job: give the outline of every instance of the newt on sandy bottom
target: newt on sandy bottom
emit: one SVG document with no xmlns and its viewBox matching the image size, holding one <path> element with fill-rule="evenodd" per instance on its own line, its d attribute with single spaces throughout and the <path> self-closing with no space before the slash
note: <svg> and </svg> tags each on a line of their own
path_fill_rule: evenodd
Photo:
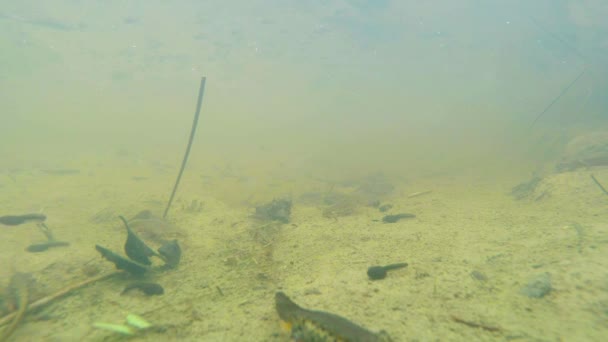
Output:
<svg viewBox="0 0 608 342">
<path fill-rule="evenodd" d="M 302 308 L 295 303 L 282 292 L 275 293 L 276 308 L 277 312 L 284 325 L 291 333 L 290 337 L 297 342 L 328 342 L 332 341 L 351 342 L 387 342 L 391 341 L 390 337 L 383 331 L 379 333 L 374 333 L 340 316 L 328 312 L 309 310 Z"/>
<path fill-rule="evenodd" d="M 34 213 L 33 214 L 17 215 L 8 215 L 0 217 L 0 224 L 11 226 L 15 226 L 30 222 L 36 222 L 38 223 L 46 221 L 46 217 L 44 214 Z"/>
</svg>

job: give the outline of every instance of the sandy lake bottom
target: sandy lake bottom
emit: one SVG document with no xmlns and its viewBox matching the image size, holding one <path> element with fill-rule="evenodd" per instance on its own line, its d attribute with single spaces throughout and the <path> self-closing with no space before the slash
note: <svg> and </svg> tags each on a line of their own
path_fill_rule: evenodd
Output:
<svg viewBox="0 0 608 342">
<path fill-rule="evenodd" d="M 335 313 L 373 331 L 385 330 L 395 341 L 600 341 L 608 332 L 608 198 L 589 179 L 589 171 L 569 172 L 548 176 L 541 181 L 537 193 L 517 201 L 508 193 L 517 182 L 464 181 L 447 177 L 395 183 L 395 190 L 381 201 L 393 207 L 385 214 L 376 207 L 355 202 L 343 210 L 330 211 L 324 204 L 301 200 L 304 193 L 327 191 L 327 187 L 311 180 L 279 179 L 264 185 L 218 175 L 200 177 L 196 170 L 189 170 L 166 221 L 139 233 L 155 249 L 163 239 L 177 239 L 184 253 L 178 269 L 149 272 L 145 279 L 163 285 L 164 295 L 150 297 L 136 290 L 120 295 L 124 287 L 134 280 L 132 276 L 118 275 L 81 288 L 27 315 L 12 337 L 16 341 L 116 341 L 126 339 L 112 332 L 93 328 L 94 322 L 123 323 L 128 313 L 136 313 L 161 328 L 136 335 L 129 341 L 290 341 L 287 333 L 281 329 L 274 305 L 274 294 L 281 290 L 302 307 Z M 161 215 L 175 171 L 134 165 L 95 165 L 86 162 L 69 166 L 77 172 L 17 171 L 1 174 L 2 215 L 43 211 L 56 237 L 71 244 L 39 253 L 26 253 L 25 247 L 45 238 L 33 225 L 0 228 L 0 287 L 5 288 L 14 272 L 29 272 L 35 280 L 30 289 L 34 300 L 91 277 L 115 271 L 114 265 L 103 259 L 95 249 L 96 243 L 122 254 L 126 233 L 117 216 L 131 217 L 144 208 Z M 291 196 L 293 204 L 289 223 L 263 222 L 253 216 L 256 206 L 280 196 Z M 371 282 L 366 275 L 367 267 L 407 261 L 408 268 L 391 271 L 385 279 Z M 416 214 L 416 218 L 383 224 L 383 215 L 402 212 Z M 608 169 L 597 169 L 594 176 L 608 181 Z M 351 185 L 338 185 L 331 190 L 351 194 Z M 543 282 L 538 294 L 527 292 L 534 283 Z M 411 197 L 413 192 L 431 192 Z"/>
</svg>

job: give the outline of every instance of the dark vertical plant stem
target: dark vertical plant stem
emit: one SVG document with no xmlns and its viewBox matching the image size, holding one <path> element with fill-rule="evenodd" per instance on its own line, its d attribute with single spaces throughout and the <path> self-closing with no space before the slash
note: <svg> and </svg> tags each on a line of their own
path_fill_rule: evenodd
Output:
<svg viewBox="0 0 608 342">
<path fill-rule="evenodd" d="M 202 77 L 200 84 L 196 109 L 192 126 L 189 141 L 182 162 L 181 167 L 176 180 L 170 197 L 163 215 L 165 219 L 170 208 L 177 190 L 187 162 L 197 128 L 203 97 L 206 79 L 206 77 Z"/>
</svg>

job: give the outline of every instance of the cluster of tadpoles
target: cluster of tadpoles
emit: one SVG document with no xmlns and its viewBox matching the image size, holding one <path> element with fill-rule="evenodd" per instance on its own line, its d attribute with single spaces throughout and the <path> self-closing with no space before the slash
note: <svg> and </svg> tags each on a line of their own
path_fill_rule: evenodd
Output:
<svg viewBox="0 0 608 342">
<path fill-rule="evenodd" d="M 2 298 L 10 312 L 0 312 L 5 316 L 0 317 L 0 327 L 9 324 L 6 328 L 0 331 L 0 342 L 6 341 L 13 333 L 28 311 L 44 306 L 81 288 L 96 282 L 113 276 L 125 272 L 135 276 L 141 276 L 148 271 L 152 270 L 152 263 L 150 257 L 159 257 L 164 263 L 163 268 L 176 268 L 181 260 L 181 248 L 176 240 L 165 241 L 156 252 L 151 248 L 133 231 L 124 217 L 119 216 L 127 229 L 127 238 L 124 248 L 127 258 L 97 244 L 95 248 L 104 258 L 115 264 L 117 271 L 112 272 L 90 278 L 63 288 L 56 292 L 40 299 L 30 302 L 30 288 L 32 281 L 31 274 L 17 272 L 13 276 L 5 292 L 8 296 Z M 54 247 L 69 246 L 68 242 L 57 240 L 51 230 L 45 222 L 47 218 L 43 213 L 30 213 L 32 214 L 0 216 L 0 224 L 7 226 L 18 226 L 30 223 L 34 223 L 45 236 L 46 241 L 29 245 L 25 250 L 29 252 L 42 252 Z M 132 328 L 124 326 L 99 323 L 95 327 L 121 332 L 127 331 L 131 332 Z M 178 181 L 173 190 L 171 201 L 177 187 Z M 170 200 L 164 214 L 170 209 Z M 183 171 L 184 163 L 180 172 L 180 176 Z M 135 327 L 141 327 L 141 323 Z"/>
<path fill-rule="evenodd" d="M 50 295 L 30 303 L 29 298 L 29 277 L 23 273 L 15 273 L 7 292 L 13 294 L 16 309 L 0 318 L 0 326 L 10 323 L 9 327 L 3 330 L 0 336 L 0 342 L 8 339 L 24 316 L 27 311 L 41 307 L 76 290 L 93 283 L 124 272 L 137 276 L 141 276 L 152 269 L 152 263 L 150 257 L 157 257 L 164 261 L 162 268 L 176 268 L 181 258 L 181 250 L 177 240 L 165 241 L 156 252 L 144 243 L 130 227 L 126 219 L 120 216 L 127 230 L 127 240 L 124 247 L 127 258 L 97 244 L 96 249 L 106 259 L 115 264 L 117 271 L 112 272 L 97 276 L 66 287 Z M 0 224 L 10 226 L 16 226 L 31 222 L 35 223 L 46 237 L 47 241 L 30 245 L 26 250 L 30 252 L 42 252 L 52 247 L 69 246 L 67 242 L 56 240 L 49 227 L 45 224 L 46 216 L 42 214 L 36 214 L 14 215 L 0 216 Z M 196 109 L 187 146 L 175 184 L 163 215 L 163 219 L 167 216 L 185 168 L 192 145 L 196 130 L 201 108 L 206 79 L 202 76 L 199 89 Z M 138 320 L 134 322 L 132 318 L 130 324 L 138 328 L 144 328 L 148 326 L 147 322 Z M 110 324 L 111 330 L 122 332 L 131 328 L 121 326 L 115 327 Z M 108 327 L 108 324 L 99 324 L 98 327 Z"/>
<path fill-rule="evenodd" d="M 109 261 L 115 264 L 116 268 L 137 276 L 141 276 L 151 269 L 152 262 L 150 261 L 150 257 L 158 257 L 165 263 L 163 267 L 170 268 L 175 268 L 179 264 L 181 257 L 181 248 L 176 240 L 165 241 L 156 252 L 146 244 L 131 228 L 128 222 L 123 216 L 119 216 L 123 223 L 127 231 L 127 239 L 124 246 L 124 250 L 128 258 L 126 258 L 100 245 L 96 245 L 96 250 L 100 252 L 103 257 Z"/>
<path fill-rule="evenodd" d="M 96 245 L 96 249 L 100 252 L 102 256 L 116 265 L 117 271 L 90 278 L 75 284 L 70 285 L 52 294 L 30 303 L 30 293 L 31 275 L 24 273 L 15 273 L 11 280 L 6 292 L 10 294 L 8 302 L 15 310 L 0 318 L 0 325 L 11 324 L 0 333 L 0 341 L 4 341 L 10 337 L 20 322 L 28 311 L 44 306 L 85 286 L 121 273 L 126 272 L 135 276 L 141 276 L 146 272 L 152 269 L 149 257 L 156 256 L 163 260 L 164 264 L 162 268 L 176 268 L 181 260 L 181 249 L 177 240 L 165 241 L 156 252 L 147 246 L 130 227 L 126 219 L 120 216 L 127 230 L 127 238 L 124 249 L 128 259 L 104 247 Z M 14 226 L 35 221 L 48 240 L 46 248 L 39 247 L 46 245 L 43 243 L 32 245 L 27 249 L 33 251 L 41 251 L 49 247 L 61 245 L 67 245 L 67 243 L 55 240 L 49 228 L 44 223 L 46 216 L 39 214 L 29 214 L 18 216 L 0 216 L 0 223 L 5 225 Z M 38 246 L 35 250 L 31 250 L 33 246 Z"/>
<path fill-rule="evenodd" d="M 60 241 L 55 238 L 50 228 L 45 223 L 47 216 L 41 213 L 31 213 L 33 214 L 15 215 L 0 216 L 0 224 L 8 226 L 16 226 L 28 223 L 35 223 L 36 225 L 45 236 L 47 240 L 43 242 L 31 244 L 25 249 L 30 252 L 42 252 L 48 250 L 49 248 L 56 247 L 69 246 L 69 243 L 64 241 Z"/>
</svg>

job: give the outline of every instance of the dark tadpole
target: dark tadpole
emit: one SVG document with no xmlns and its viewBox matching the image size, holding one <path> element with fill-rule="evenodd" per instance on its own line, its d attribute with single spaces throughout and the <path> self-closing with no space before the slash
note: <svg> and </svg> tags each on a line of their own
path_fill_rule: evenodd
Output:
<svg viewBox="0 0 608 342">
<path fill-rule="evenodd" d="M 48 250 L 49 248 L 58 247 L 66 247 L 70 245 L 69 243 L 64 241 L 51 240 L 49 241 L 43 242 L 30 245 L 26 248 L 26 251 L 34 253 L 41 252 Z"/>
<path fill-rule="evenodd" d="M 163 295 L 164 291 L 163 287 L 159 284 L 150 282 L 135 282 L 127 285 L 121 293 L 122 296 L 133 290 L 138 290 L 142 292 L 147 296 L 158 295 Z"/>
<path fill-rule="evenodd" d="M 102 256 L 109 261 L 115 264 L 116 268 L 124 270 L 134 275 L 139 276 L 144 274 L 149 268 L 145 265 L 136 262 L 123 257 L 100 245 L 96 245 L 96 250 L 100 252 Z"/>
<path fill-rule="evenodd" d="M 31 213 L 33 214 L 15 215 L 0 216 L 0 223 L 6 225 L 11 226 L 15 226 L 30 222 L 35 222 L 40 223 L 45 221 L 47 217 L 43 214 L 37 213 Z"/>
<path fill-rule="evenodd" d="M 382 218 L 382 221 L 385 223 L 393 223 L 397 222 L 402 219 L 413 218 L 417 217 L 413 214 L 405 213 L 398 213 L 400 214 L 387 215 Z"/>
<path fill-rule="evenodd" d="M 177 267 L 181 259 L 181 249 L 176 239 L 175 240 L 167 241 L 162 244 L 158 251 L 161 257 L 169 268 L 173 268 Z"/>
<path fill-rule="evenodd" d="M 127 230 L 128 236 L 124 248 L 125 252 L 129 258 L 141 264 L 146 265 L 151 265 L 151 262 L 148 257 L 153 256 L 158 256 L 158 254 L 143 242 L 135 233 L 130 227 L 127 221 L 123 216 L 118 216 L 123 222 Z"/>
<path fill-rule="evenodd" d="M 406 263 L 395 263 L 397 264 L 392 264 L 384 266 L 373 266 L 368 268 L 367 274 L 370 280 L 377 280 L 384 279 L 387 275 L 388 271 L 407 267 L 409 265 Z"/>
</svg>

